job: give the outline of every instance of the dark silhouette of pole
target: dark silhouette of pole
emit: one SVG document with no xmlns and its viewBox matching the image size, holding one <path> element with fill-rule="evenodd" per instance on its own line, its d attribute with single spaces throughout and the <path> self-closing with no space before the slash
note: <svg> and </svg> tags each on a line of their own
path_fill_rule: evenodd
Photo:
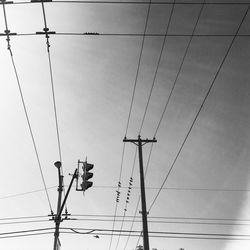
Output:
<svg viewBox="0 0 250 250">
<path fill-rule="evenodd" d="M 77 169 L 75 169 L 75 171 L 73 175 L 69 186 L 63 201 L 63 204 L 62 201 L 63 181 L 63 177 L 61 173 L 61 163 L 62 162 L 58 161 L 53 164 L 57 167 L 58 171 L 59 180 L 58 193 L 58 194 L 57 213 L 54 219 L 55 223 L 54 243 L 54 245 L 53 250 L 58 250 L 59 238 L 59 234 L 60 224 L 62 220 L 62 212 L 69 194 L 71 188 L 74 180 L 78 176 Z"/>
<path fill-rule="evenodd" d="M 131 142 L 138 146 L 139 156 L 139 162 L 140 176 L 141 196 L 141 205 L 142 211 L 143 231 L 143 249 L 145 250 L 149 250 L 149 243 L 148 232 L 147 213 L 146 202 L 145 187 L 144 178 L 143 161 L 142 146 L 149 142 L 154 143 L 152 142 L 157 142 L 155 138 L 152 140 L 147 140 L 149 139 L 143 140 L 141 138 L 139 134 L 138 139 L 128 139 L 125 137 L 123 141 L 126 142 Z"/>
<path fill-rule="evenodd" d="M 59 182 L 58 191 L 58 198 L 57 209 L 57 213 L 55 217 L 55 225 L 54 242 L 54 246 L 53 250 L 57 250 L 57 245 L 59 238 L 59 229 L 61 220 L 61 216 L 59 212 L 60 212 L 61 206 L 62 195 L 63 187 L 63 176 L 61 174 L 61 162 L 58 161 L 53 164 L 57 167 L 58 171 Z"/>
</svg>

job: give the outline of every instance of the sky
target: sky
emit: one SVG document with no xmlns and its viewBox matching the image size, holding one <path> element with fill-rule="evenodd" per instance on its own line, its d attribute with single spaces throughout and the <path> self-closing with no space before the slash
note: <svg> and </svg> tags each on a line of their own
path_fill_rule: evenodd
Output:
<svg viewBox="0 0 250 250">
<path fill-rule="evenodd" d="M 60 227 L 71 228 L 87 234 L 78 234 L 69 229 L 62 229 L 60 236 L 62 250 L 76 249 L 87 250 L 131 250 L 143 242 L 137 235 L 142 229 L 140 207 L 136 210 L 140 192 L 138 157 L 135 144 L 123 142 L 123 138 L 136 139 L 140 133 L 143 139 L 156 137 L 157 141 L 153 146 L 149 143 L 143 146 L 143 154 L 149 226 L 149 232 L 180 233 L 250 235 L 248 211 L 250 207 L 249 168 L 250 87 L 249 82 L 250 47 L 249 40 L 250 14 L 246 12 L 249 1 L 240 1 L 222 0 L 206 1 L 204 6 L 200 0 L 178 1 L 174 6 L 163 0 L 157 4 L 68 2 L 53 1 L 44 4 L 47 28 L 57 33 L 49 36 L 51 66 L 64 180 L 66 190 L 79 160 L 86 160 L 94 165 L 93 187 L 84 193 L 75 191 L 75 182 L 66 203 L 71 220 L 64 220 Z M 8 250 L 53 249 L 53 233 L 48 234 L 3 239 L 4 233 L 37 229 L 53 228 L 45 232 L 53 232 L 54 222 L 50 220 L 51 208 L 56 214 L 58 177 L 54 162 L 60 160 L 49 61 L 45 35 L 35 35 L 45 28 L 42 3 L 29 3 L 17 0 L 12 4 L 5 4 L 8 29 L 17 35 L 10 36 L 11 56 L 7 48 L 6 36 L 0 36 L 0 114 L 1 118 L 0 129 L 0 240 L 1 248 Z M 161 250 L 177 250 L 181 248 L 188 250 L 222 250 L 249 249 L 250 237 L 235 237 L 227 240 L 174 238 L 172 233 L 170 238 L 150 237 L 150 248 Z M 102 235 L 101 231 L 88 233 L 91 229 L 114 230 L 132 230 L 137 236 L 120 236 Z M 1 5 L 0 18 L 0 34 L 6 30 L 4 13 Z M 130 176 L 133 180 L 129 203 L 126 203 Z M 37 157 L 38 155 L 48 195 L 46 195 Z M 29 123 L 37 150 L 36 155 L 30 131 Z M 101 35 L 81 35 L 87 32 L 96 32 Z M 119 203 L 116 203 L 117 189 L 120 193 Z M 27 124 L 23 102 L 29 119 Z M 132 228 L 133 215 L 137 216 Z M 166 29 L 169 36 L 164 40 Z M 148 35 L 143 38 L 144 30 Z M 118 181 L 122 184 L 118 190 Z M 189 40 L 192 33 L 196 35 Z"/>
</svg>

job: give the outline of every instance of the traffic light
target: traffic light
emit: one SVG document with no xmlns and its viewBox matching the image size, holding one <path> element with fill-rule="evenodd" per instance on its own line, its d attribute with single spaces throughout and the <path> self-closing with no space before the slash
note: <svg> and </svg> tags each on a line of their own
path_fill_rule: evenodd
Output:
<svg viewBox="0 0 250 250">
<path fill-rule="evenodd" d="M 82 174 L 83 183 L 81 184 L 83 192 L 84 191 L 88 189 L 88 188 L 92 187 L 93 183 L 94 182 L 89 181 L 87 181 L 93 177 L 93 173 L 92 172 L 88 172 L 92 169 L 93 169 L 94 165 L 86 162 L 84 162 L 83 165 L 83 176 Z"/>
</svg>

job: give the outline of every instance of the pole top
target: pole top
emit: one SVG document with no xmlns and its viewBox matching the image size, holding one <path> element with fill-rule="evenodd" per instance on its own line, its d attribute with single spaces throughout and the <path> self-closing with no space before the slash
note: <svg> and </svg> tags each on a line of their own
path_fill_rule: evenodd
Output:
<svg viewBox="0 0 250 250">
<path fill-rule="evenodd" d="M 61 168 L 61 162 L 60 161 L 57 161 L 54 163 L 55 167 L 59 168 L 57 169 Z"/>
</svg>

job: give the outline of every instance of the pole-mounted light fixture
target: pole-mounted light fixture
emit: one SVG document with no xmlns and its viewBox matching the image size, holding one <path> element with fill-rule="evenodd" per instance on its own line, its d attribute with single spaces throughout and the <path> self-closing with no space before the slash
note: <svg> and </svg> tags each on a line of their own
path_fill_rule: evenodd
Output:
<svg viewBox="0 0 250 250">
<path fill-rule="evenodd" d="M 62 165 L 60 161 L 55 162 L 54 164 L 58 169 L 61 168 L 61 164 Z"/>
</svg>

